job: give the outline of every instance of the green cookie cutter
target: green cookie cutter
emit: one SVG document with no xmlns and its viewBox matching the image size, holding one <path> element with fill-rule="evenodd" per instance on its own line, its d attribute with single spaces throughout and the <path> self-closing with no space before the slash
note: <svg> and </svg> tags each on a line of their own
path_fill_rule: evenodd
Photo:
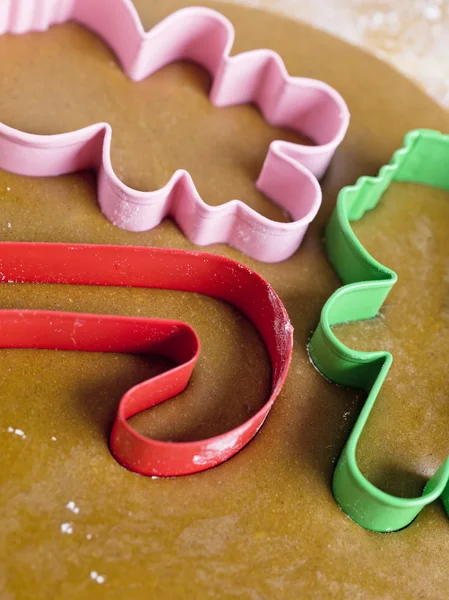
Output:
<svg viewBox="0 0 449 600">
<path fill-rule="evenodd" d="M 322 310 L 320 322 L 309 343 L 310 356 L 317 369 L 331 381 L 344 386 L 362 389 L 369 394 L 339 459 L 333 478 L 333 494 L 339 506 L 353 520 L 366 529 L 382 532 L 394 531 L 405 527 L 416 517 L 423 507 L 440 497 L 449 516 L 449 458 L 445 460 L 439 469 L 426 484 L 421 497 L 411 498 L 396 497 L 381 490 L 368 481 L 358 467 L 356 457 L 357 444 L 392 362 L 392 355 L 387 351 L 360 352 L 347 347 L 337 339 L 331 328 L 338 323 L 374 318 L 397 280 L 396 273 L 376 261 L 364 248 L 352 230 L 350 222 L 360 219 L 366 212 L 374 208 L 392 181 L 419 183 L 449 191 L 449 136 L 436 131 L 420 129 L 409 132 L 405 137 L 403 147 L 395 152 L 389 164 L 382 167 L 377 177 L 361 177 L 355 185 L 343 188 L 338 197 L 336 207 L 326 230 L 325 245 L 329 259 L 344 284 L 328 300 Z"/>
</svg>

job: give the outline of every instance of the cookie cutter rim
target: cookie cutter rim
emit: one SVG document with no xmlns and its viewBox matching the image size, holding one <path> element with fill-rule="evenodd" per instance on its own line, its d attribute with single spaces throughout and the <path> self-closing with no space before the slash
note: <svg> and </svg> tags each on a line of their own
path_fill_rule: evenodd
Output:
<svg viewBox="0 0 449 600">
<path fill-rule="evenodd" d="M 110 438 L 110 449 L 117 461 L 131 471 L 153 476 L 175 476 L 196 473 L 218 465 L 232 457 L 254 437 L 263 424 L 286 378 L 292 355 L 293 331 L 286 310 L 273 288 L 257 273 L 235 261 L 218 255 L 171 249 L 125 246 L 23 242 L 0 242 L 0 282 L 106 285 L 180 290 L 205 294 L 233 305 L 249 319 L 258 331 L 269 355 L 272 367 L 272 379 L 269 397 L 260 409 L 245 422 L 227 432 L 207 439 L 188 442 L 166 442 L 145 437 L 132 428 L 128 421 L 127 406 L 148 382 L 160 381 L 163 377 L 157 376 L 128 390 L 120 402 Z M 71 313 L 55 311 L 33 311 L 52 313 L 54 319 Z M 134 414 L 172 397 L 171 395 L 137 410 Z M 195 351 L 185 369 L 191 372 L 196 355 Z M 77 314 L 77 318 L 103 318 L 97 316 Z M 79 328 L 73 332 L 74 351 Z M 176 369 L 167 371 L 173 377 Z M 28 312 L 17 310 L 17 314 Z"/>
<path fill-rule="evenodd" d="M 441 497 L 449 516 L 449 458 L 445 460 L 425 485 L 422 496 L 413 498 L 403 498 L 388 494 L 371 483 L 362 473 L 357 464 L 356 453 L 358 441 L 394 358 L 388 351 L 362 352 L 349 348 L 338 339 L 331 329 L 333 325 L 344 322 L 372 318 L 376 316 L 397 279 L 396 273 L 375 260 L 362 245 L 350 225 L 350 221 L 357 220 L 374 207 L 392 181 L 417 183 L 449 190 L 448 164 L 449 160 L 449 136 L 432 130 L 418 129 L 409 132 L 405 137 L 403 147 L 396 151 L 389 164 L 382 167 L 377 177 L 361 177 L 355 185 L 343 188 L 338 196 L 336 208 L 326 229 L 325 246 L 330 262 L 342 280 L 344 285 L 334 292 L 323 307 L 319 324 L 309 343 L 309 355 L 317 369 L 330 380 L 345 386 L 361 388 L 369 393 L 339 459 L 333 477 L 333 494 L 340 508 L 355 522 L 367 529 L 383 532 L 395 531 L 407 527 L 426 505 Z"/>
<path fill-rule="evenodd" d="M 338 92 L 323 82 L 307 78 L 290 77 L 280 56 L 271 50 L 254 50 L 230 57 L 235 30 L 228 19 L 211 8 L 189 7 L 178 10 L 146 32 L 131 0 L 96 0 L 95 5 L 89 0 L 59 0 L 44 4 L 31 0 L 25 4 L 19 0 L 13 0 L 0 11 L 0 32 L 22 33 L 34 30 L 44 31 L 52 24 L 75 20 L 92 30 L 108 44 L 119 58 L 123 70 L 132 80 L 139 81 L 166 65 L 182 59 L 195 61 L 210 73 L 213 81 L 209 100 L 216 106 L 256 103 L 266 122 L 273 126 L 290 127 L 315 139 L 315 147 L 277 140 L 271 143 L 256 186 L 292 216 L 294 222 L 282 223 L 268 219 L 238 200 L 232 200 L 219 206 L 209 206 L 201 199 L 190 175 L 182 169 L 176 171 L 165 186 L 155 191 L 145 192 L 134 190 L 122 182 L 114 172 L 110 156 L 112 129 L 107 123 L 100 123 L 67 133 L 44 136 L 31 134 L 0 124 L 1 168 L 24 175 L 53 176 L 93 167 L 98 171 L 97 198 L 102 212 L 113 224 L 132 231 L 153 229 L 166 217 L 172 217 L 188 238 L 195 244 L 227 243 L 254 258 L 268 262 L 284 261 L 297 250 L 309 224 L 315 217 L 321 203 L 321 190 L 317 180 L 325 171 L 333 154 L 345 135 L 349 122 L 348 107 Z"/>
</svg>

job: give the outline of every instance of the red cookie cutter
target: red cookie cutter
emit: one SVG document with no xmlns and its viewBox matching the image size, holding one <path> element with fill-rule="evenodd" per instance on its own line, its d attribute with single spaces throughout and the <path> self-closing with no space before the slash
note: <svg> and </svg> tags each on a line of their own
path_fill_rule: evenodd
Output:
<svg viewBox="0 0 449 600">
<path fill-rule="evenodd" d="M 234 429 L 219 436 L 199 441 L 176 443 L 153 440 L 138 433 L 128 422 L 129 417 L 175 396 L 186 387 L 199 353 L 199 342 L 194 330 L 185 323 L 168 320 L 44 311 L 14 310 L 0 310 L 0 346 L 7 348 L 40 348 L 69 350 L 138 353 L 154 353 L 172 359 L 178 366 L 130 389 L 121 399 L 110 438 L 110 449 L 117 461 L 129 470 L 150 476 L 178 476 L 202 471 L 220 464 L 234 455 L 248 443 L 261 427 L 286 378 L 292 354 L 293 330 L 283 304 L 271 286 L 255 272 L 228 258 L 209 254 L 167 249 L 140 247 L 14 242 L 0 242 L 0 282 L 72 284 L 168 289 L 200 293 L 226 302 L 238 308 L 257 328 L 267 348 L 272 363 L 272 380 L 270 396 L 262 408 L 247 421 Z"/>
<path fill-rule="evenodd" d="M 99 123 L 73 132 L 45 136 L 28 134 L 0 123 L 0 167 L 23 175 L 54 176 L 84 169 L 96 169 L 98 173 L 98 201 L 104 215 L 115 225 L 131 231 L 142 231 L 154 228 L 166 217 L 172 217 L 191 241 L 197 244 L 226 243 L 259 260 L 273 263 L 286 259 L 297 250 L 310 223 L 317 213 L 321 202 L 321 190 L 316 178 L 322 176 L 348 128 L 349 114 L 346 104 L 336 90 L 321 81 L 289 76 L 281 57 L 271 50 L 255 50 L 230 57 L 234 36 L 233 26 L 222 14 L 208 8 L 192 7 L 178 10 L 146 33 L 131 0 L 9 0 L 0 3 L 0 32 L 22 33 L 34 30 L 46 30 L 51 24 L 74 20 L 90 28 L 112 47 L 129 77 L 135 81 L 143 79 L 169 63 L 180 60 L 189 60 L 199 64 L 211 74 L 213 82 L 210 98 L 212 103 L 221 106 L 255 103 L 269 124 L 302 132 L 314 141 L 314 147 L 278 140 L 271 144 L 257 183 L 258 188 L 291 215 L 294 221 L 287 223 L 276 222 L 264 217 L 236 199 L 215 208 L 203 202 L 188 172 L 178 169 L 164 187 L 155 191 L 137 191 L 124 184 L 114 173 L 110 156 L 112 130 L 108 123 Z"/>
</svg>

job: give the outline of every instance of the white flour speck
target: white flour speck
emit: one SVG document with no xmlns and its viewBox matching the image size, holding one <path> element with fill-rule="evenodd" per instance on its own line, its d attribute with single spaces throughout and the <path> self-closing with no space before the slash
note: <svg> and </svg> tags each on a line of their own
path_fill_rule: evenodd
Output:
<svg viewBox="0 0 449 600">
<path fill-rule="evenodd" d="M 438 21 L 441 17 L 441 11 L 440 7 L 436 6 L 428 5 L 424 7 L 423 11 L 425 18 L 431 21 Z"/>
<path fill-rule="evenodd" d="M 58 439 L 54 436 L 52 436 L 51 440 L 54 441 L 56 441 Z"/>
<path fill-rule="evenodd" d="M 6 190 L 9 192 L 10 190 L 11 192 L 11 187 L 7 186 Z"/>
<path fill-rule="evenodd" d="M 24 432 L 20 429 L 15 429 L 12 427 L 8 427 L 7 430 L 9 433 L 13 433 L 18 436 L 22 438 L 22 439 L 26 439 L 26 436 Z"/>
<path fill-rule="evenodd" d="M 9 221 L 7 224 L 8 228 L 12 228 L 12 225 Z"/>
<path fill-rule="evenodd" d="M 76 505 L 74 501 L 70 501 L 66 506 L 67 510 L 68 509 L 75 514 L 79 514 L 79 509 Z"/>
<path fill-rule="evenodd" d="M 105 581 L 105 576 L 99 574 L 95 571 L 91 571 L 90 575 L 91 579 L 95 581 L 100 584 L 103 584 Z"/>
<path fill-rule="evenodd" d="M 92 533 L 91 535 L 90 533 L 86 535 L 86 539 L 89 540 L 93 539 L 92 538 Z"/>
<path fill-rule="evenodd" d="M 64 534 L 72 534 L 73 532 L 73 528 L 71 524 L 67 522 L 61 524 L 61 532 Z"/>
</svg>

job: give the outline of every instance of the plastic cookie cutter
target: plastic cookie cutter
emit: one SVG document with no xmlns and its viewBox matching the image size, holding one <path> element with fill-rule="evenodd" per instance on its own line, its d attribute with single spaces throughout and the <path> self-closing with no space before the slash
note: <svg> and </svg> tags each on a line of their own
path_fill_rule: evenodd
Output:
<svg viewBox="0 0 449 600">
<path fill-rule="evenodd" d="M 375 207 L 386 189 L 392 181 L 412 182 L 441 188 L 449 191 L 449 136 L 428 130 L 413 130 L 406 135 L 403 147 L 394 154 L 390 163 L 382 168 L 377 177 L 361 177 L 354 186 L 343 188 L 339 195 L 336 208 L 327 227 L 325 242 L 329 259 L 345 285 L 337 290 L 328 300 L 323 308 L 319 325 L 312 337 L 309 347 L 311 358 L 319 371 L 332 381 L 345 386 L 364 389 L 369 394 L 339 459 L 333 478 L 333 493 L 338 504 L 351 519 L 367 529 L 384 532 L 398 530 L 408 525 L 425 506 L 441 496 L 449 515 L 449 458 L 445 461 L 427 483 L 420 498 L 395 497 L 379 489 L 367 480 L 358 467 L 356 458 L 357 444 L 392 362 L 392 355 L 387 352 L 360 352 L 349 348 L 336 339 L 331 326 L 344 322 L 374 318 L 397 280 L 397 274 L 377 262 L 364 248 L 352 230 L 350 222 L 361 218 L 365 212 Z"/>
<path fill-rule="evenodd" d="M 200 293 L 226 302 L 238 308 L 256 327 L 268 350 L 272 367 L 272 379 L 270 396 L 262 408 L 237 428 L 212 438 L 198 441 L 177 443 L 152 440 L 138 433 L 128 422 L 129 417 L 177 395 L 186 387 L 199 353 L 199 342 L 194 330 L 184 323 L 158 319 L 78 314 L 48 311 L 0 310 L 0 347 L 62 349 L 67 350 L 146 353 L 154 353 L 172 359 L 178 366 L 130 389 L 121 399 L 110 438 L 110 449 L 117 461 L 128 469 L 145 475 L 160 476 L 173 476 L 189 474 L 209 469 L 232 457 L 249 442 L 261 427 L 282 387 L 287 374 L 292 354 L 293 330 L 282 302 L 268 283 L 253 271 L 230 259 L 214 255 L 177 250 L 141 247 L 1 242 L 0 247 L 0 270 L 2 282 L 74 284 L 169 289 Z"/>
<path fill-rule="evenodd" d="M 256 103 L 268 124 L 298 131 L 312 139 L 315 145 L 309 146 L 277 140 L 271 143 L 256 187 L 289 213 L 294 221 L 287 223 L 276 222 L 264 217 L 238 200 L 232 200 L 218 207 L 208 206 L 200 197 L 188 172 L 178 169 L 164 187 L 156 191 L 145 192 L 134 190 L 123 183 L 114 172 L 110 156 L 112 130 L 108 123 L 99 123 L 73 132 L 46 136 L 29 134 L 0 124 L 0 168 L 24 175 L 39 176 L 54 176 L 91 168 L 98 170 L 98 201 L 103 213 L 113 224 L 131 231 L 142 231 L 154 228 L 166 217 L 172 217 L 191 241 L 199 245 L 226 243 L 260 261 L 275 262 L 286 259 L 297 250 L 321 203 L 321 190 L 317 180 L 325 171 L 336 149 L 344 138 L 349 122 L 349 113 L 343 98 L 329 85 L 317 80 L 289 76 L 280 56 L 269 50 L 256 50 L 230 57 L 235 31 L 226 17 L 211 9 L 192 7 L 179 10 L 159 23 L 149 32 L 145 32 L 131 0 L 16 0 L 11 0 L 0 5 L 0 32 L 22 33 L 34 30 L 44 30 L 54 23 L 74 20 L 88 27 L 105 40 L 116 53 L 126 74 L 134 81 L 142 80 L 169 63 L 180 60 L 188 60 L 199 64 L 211 74 L 213 81 L 210 97 L 212 103 L 220 107 L 251 103 Z"/>
</svg>

